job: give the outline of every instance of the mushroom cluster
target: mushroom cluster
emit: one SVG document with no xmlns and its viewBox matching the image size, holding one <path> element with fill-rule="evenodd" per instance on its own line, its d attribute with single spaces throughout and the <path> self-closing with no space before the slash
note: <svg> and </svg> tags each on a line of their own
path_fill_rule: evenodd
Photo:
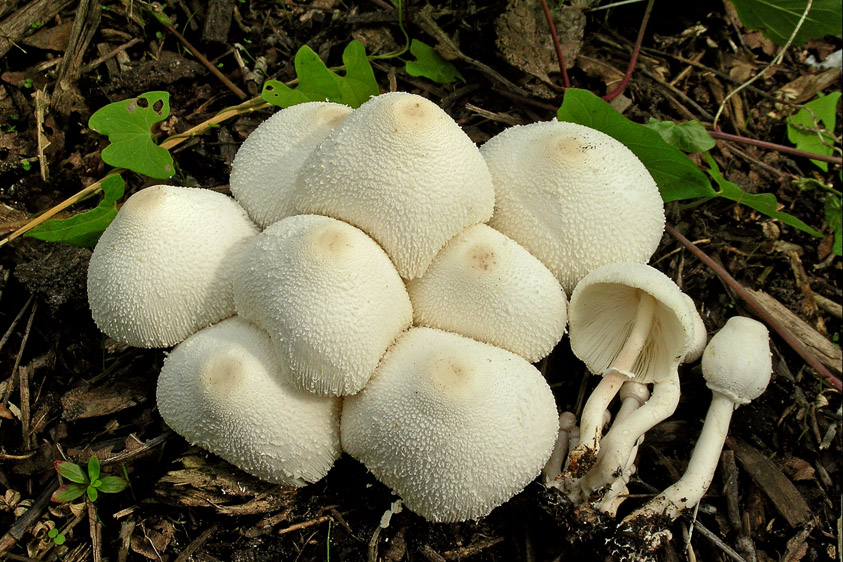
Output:
<svg viewBox="0 0 843 562">
<path fill-rule="evenodd" d="M 581 502 L 595 491 L 622 489 L 638 441 L 648 427 L 671 414 L 678 400 L 678 364 L 692 357 L 706 333 L 692 302 L 667 277 L 646 265 L 660 240 L 665 217 L 658 189 L 644 166 L 619 141 L 586 127 L 556 121 L 509 128 L 479 148 L 443 110 L 421 96 L 397 92 L 375 96 L 355 110 L 329 102 L 304 103 L 280 111 L 252 132 L 235 156 L 230 181 L 233 198 L 206 189 L 165 186 L 148 187 L 128 199 L 93 251 L 88 278 L 89 301 L 95 322 L 109 337 L 138 347 L 176 347 L 167 355 L 158 383 L 158 408 L 166 423 L 185 438 L 264 480 L 298 486 L 322 479 L 343 451 L 359 460 L 418 514 L 437 522 L 480 518 L 521 490 L 545 468 L 545 479 Z M 585 409 L 578 429 L 571 413 L 558 414 L 551 389 L 533 364 L 549 354 L 565 333 L 570 313 L 571 347 L 593 372 L 605 375 Z M 619 389 L 624 402 L 604 442 L 611 453 L 599 458 L 603 418 Z"/>
</svg>

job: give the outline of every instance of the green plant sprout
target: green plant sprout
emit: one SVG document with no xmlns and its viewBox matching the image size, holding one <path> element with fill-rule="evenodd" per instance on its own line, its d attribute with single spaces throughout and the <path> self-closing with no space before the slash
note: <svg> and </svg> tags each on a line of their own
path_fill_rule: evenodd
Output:
<svg viewBox="0 0 843 562">
<path fill-rule="evenodd" d="M 58 528 L 52 528 L 48 533 L 48 537 L 52 539 L 55 545 L 60 546 L 65 543 L 66 539 L 65 535 L 60 532 Z"/>
<path fill-rule="evenodd" d="M 787 119 L 788 140 L 798 149 L 829 156 L 834 153 L 834 139 L 830 132 L 835 130 L 836 122 L 836 107 L 842 92 L 834 92 L 805 104 L 801 110 Z M 811 161 L 824 171 L 828 171 L 828 163 L 815 160 Z"/>
<path fill-rule="evenodd" d="M 92 456 L 89 460 L 87 467 L 87 473 L 78 465 L 69 461 L 57 461 L 54 466 L 59 475 L 70 481 L 58 488 L 51 497 L 52 501 L 62 503 L 71 502 L 85 494 L 90 502 L 96 502 L 99 493 L 118 493 L 124 490 L 128 484 L 127 480 L 116 476 L 101 476 L 99 462 L 96 456 Z"/>
</svg>

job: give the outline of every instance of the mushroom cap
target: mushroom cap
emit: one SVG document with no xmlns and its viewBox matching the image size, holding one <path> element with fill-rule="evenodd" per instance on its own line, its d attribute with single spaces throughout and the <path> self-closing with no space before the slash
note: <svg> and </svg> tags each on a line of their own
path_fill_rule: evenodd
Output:
<svg viewBox="0 0 843 562">
<path fill-rule="evenodd" d="M 691 363 L 700 359 L 706 346 L 707 340 L 707 331 L 703 320 L 700 315 L 692 298 L 684 292 L 683 295 L 690 309 L 694 326 L 694 331 L 691 343 L 681 363 Z"/>
<path fill-rule="evenodd" d="M 353 110 L 348 106 L 327 102 L 308 102 L 283 109 L 259 125 L 242 144 L 233 161 L 230 182 L 231 191 L 236 200 L 244 207 L 254 222 L 263 228 L 287 216 L 296 214 L 293 198 L 295 180 L 304 161 L 332 130 L 342 122 Z"/>
<path fill-rule="evenodd" d="M 772 372 L 772 355 L 770 350 L 768 329 L 761 323 L 748 317 L 734 316 L 729 319 L 721 330 L 712 337 L 702 356 L 701 367 L 708 387 L 713 391 L 726 396 L 736 404 L 747 404 L 762 394 L 768 385 Z"/>
<path fill-rule="evenodd" d="M 412 308 L 404 284 L 384 251 L 370 238 L 353 226 L 328 217 L 311 215 L 296 215 L 276 222 L 244 245 L 235 267 L 234 293 L 238 314 L 264 328 L 282 350 L 290 367 L 290 375 L 296 387 L 318 394 L 344 395 L 356 393 L 366 384 L 387 348 L 412 322 Z"/>
<path fill-rule="evenodd" d="M 398 493 L 410 509 L 429 520 L 451 522 L 482 517 L 517 493 L 538 475 L 554 446 L 558 429 L 557 413 L 552 393 L 542 375 L 523 358 L 502 349 L 455 334 L 428 328 L 413 328 L 401 337 L 387 353 L 369 384 L 359 394 L 345 398 L 342 419 L 342 441 L 344 450 L 363 463 L 378 479 Z"/>
<path fill-rule="evenodd" d="M 273 482 L 297 486 L 316 481 L 325 476 L 341 453 L 339 434 L 341 401 L 336 398 L 310 395 L 292 387 L 283 374 L 284 364 L 268 335 L 258 327 L 238 317 L 233 317 L 196 333 L 177 346 L 165 360 L 157 386 L 158 409 L 167 424 L 191 443 L 208 450 L 256 477 Z"/>
<path fill-rule="evenodd" d="M 649 294 L 656 300 L 652 325 L 644 346 L 630 371 L 624 373 L 635 381 L 646 383 L 658 382 L 668 377 L 677 369 L 692 341 L 695 329 L 693 317 L 682 292 L 671 279 L 659 271 L 647 265 L 633 262 L 607 265 L 593 271 L 584 277 L 573 292 L 569 305 L 569 334 L 572 350 L 587 366 L 592 373 L 602 374 L 610 368 L 632 329 L 642 291 Z"/>
<path fill-rule="evenodd" d="M 489 224 L 525 247 L 551 270 L 569 295 L 583 275 L 603 265 L 618 262 L 647 262 L 660 242 L 665 222 L 663 203 L 656 185 L 646 168 L 628 148 L 608 135 L 581 125 L 553 120 L 508 128 L 485 143 L 480 149 L 487 162 L 495 189 L 495 213 Z"/>
<path fill-rule="evenodd" d="M 325 139 L 304 164 L 297 182 L 296 205 L 300 212 L 327 215 L 348 222 L 369 234 L 385 249 L 403 278 L 412 279 L 422 274 L 438 251 L 448 240 L 468 226 L 489 220 L 494 207 L 494 192 L 487 167 L 476 146 L 454 121 L 434 103 L 417 95 L 395 92 L 374 97 L 359 107 Z"/>
<path fill-rule="evenodd" d="M 517 243 L 485 224 L 470 226 L 452 239 L 438 254 L 422 276 L 407 282 L 416 324 L 457 333 L 503 348 L 534 362 L 549 354 L 564 334 L 567 320 L 567 303 L 565 294 L 555 277 L 544 265 Z"/>
<path fill-rule="evenodd" d="M 256 234 L 257 230 L 243 209 L 230 197 L 205 189 L 157 185 L 139 191 L 128 199 L 98 241 L 90 261 L 87 278 L 88 298 L 93 318 L 101 330 L 114 339 L 135 347 L 166 347 L 176 344 L 198 330 L 235 314 L 230 278 L 230 259 L 239 243 Z"/>
</svg>

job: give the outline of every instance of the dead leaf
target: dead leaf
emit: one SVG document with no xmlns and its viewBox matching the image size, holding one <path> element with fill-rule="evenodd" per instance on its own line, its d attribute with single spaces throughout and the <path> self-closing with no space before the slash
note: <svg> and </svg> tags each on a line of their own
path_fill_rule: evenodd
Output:
<svg viewBox="0 0 843 562">
<path fill-rule="evenodd" d="M 814 480 L 815 469 L 805 460 L 797 457 L 788 457 L 782 464 L 782 468 L 787 476 L 795 481 Z"/>
<path fill-rule="evenodd" d="M 841 76 L 841 68 L 835 67 L 824 71 L 818 74 L 808 74 L 801 76 L 775 91 L 775 95 L 779 97 L 790 101 L 794 103 L 804 103 L 816 97 L 817 93 L 836 84 Z"/>
</svg>

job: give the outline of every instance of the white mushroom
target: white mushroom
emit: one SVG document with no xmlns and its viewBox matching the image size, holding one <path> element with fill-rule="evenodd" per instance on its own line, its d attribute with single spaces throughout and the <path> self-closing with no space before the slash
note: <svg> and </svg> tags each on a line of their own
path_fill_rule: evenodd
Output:
<svg viewBox="0 0 843 562">
<path fill-rule="evenodd" d="M 413 328 L 399 339 L 387 353 L 367 387 L 358 394 L 345 398 L 342 419 L 342 441 L 344 450 L 363 463 L 381 481 L 402 497 L 407 507 L 429 520 L 450 522 L 481 518 L 517 493 L 536 477 L 550 455 L 556 438 L 558 426 L 555 404 L 551 391 L 541 374 L 521 357 L 496 347 L 454 334 L 427 328 Z"/>
<path fill-rule="evenodd" d="M 235 314 L 231 283 L 231 257 L 239 244 L 258 232 L 245 212 L 234 200 L 222 194 L 205 189 L 158 185 L 141 190 L 129 198 L 100 238 L 90 261 L 87 280 L 89 304 L 94 319 L 100 329 L 114 339 L 135 347 L 166 347 L 178 343 L 197 330 Z"/>
<path fill-rule="evenodd" d="M 386 349 L 412 322 L 412 309 L 404 284 L 384 251 L 370 238 L 357 228 L 332 218 L 312 215 L 296 215 L 276 222 L 244 245 L 236 264 L 235 298 L 238 314 L 262 327 L 281 348 L 290 366 L 289 373 L 298 388 L 319 394 L 342 395 L 356 393 L 366 384 Z"/>
<path fill-rule="evenodd" d="M 416 325 L 431 327 L 461 334 L 509 350 L 534 363 L 549 354 L 564 334 L 567 318 L 566 312 L 567 302 L 564 292 L 552 273 L 520 245 L 485 224 L 479 224 L 468 228 L 451 240 L 437 255 L 425 274 L 407 283 Z"/>
<path fill-rule="evenodd" d="M 245 208 L 254 222 L 263 228 L 287 216 L 296 214 L 293 198 L 295 180 L 304 161 L 332 130 L 341 123 L 353 110 L 348 106 L 326 102 L 310 102 L 292 106 L 280 111 L 259 125 L 242 144 L 233 161 L 230 182 L 231 191 L 236 200 Z"/>
<path fill-rule="evenodd" d="M 569 310 L 569 330 L 572 350 L 587 366 L 592 373 L 602 374 L 603 378 L 587 400 L 581 416 L 579 445 L 569 459 L 568 468 L 574 478 L 582 477 L 593 462 L 582 462 L 584 455 L 598 453 L 601 434 L 600 421 L 609 404 L 624 382 L 631 379 L 642 383 L 654 383 L 673 377 L 690 344 L 694 329 L 693 319 L 682 292 L 667 276 L 652 267 L 637 263 L 620 263 L 601 267 L 583 278 L 572 295 Z"/>
<path fill-rule="evenodd" d="M 486 164 L 472 141 L 444 111 L 433 103 L 417 95 L 397 92 L 373 97 L 357 109 L 329 135 L 303 166 L 297 183 L 296 204 L 299 212 L 327 215 L 348 222 L 369 234 L 385 249 L 403 278 L 412 279 L 422 274 L 438 251 L 454 236 L 470 225 L 487 221 L 491 216 L 494 205 L 494 192 Z"/>
<path fill-rule="evenodd" d="M 327 473 L 340 454 L 339 425 L 340 399 L 314 396 L 295 389 L 286 380 L 283 361 L 266 333 L 240 317 L 233 317 L 198 332 L 177 346 L 165 360 L 157 387 L 158 410 L 169 426 L 192 443 L 210 451 L 256 477 L 273 482 L 297 486 L 317 481 Z"/>
<path fill-rule="evenodd" d="M 603 265 L 619 262 L 647 262 L 659 244 L 664 226 L 663 203 L 656 185 L 646 168 L 627 147 L 604 133 L 574 123 L 551 121 L 508 128 L 483 145 L 480 150 L 487 162 L 495 189 L 495 212 L 489 224 L 525 247 L 552 271 L 568 294 L 587 273 Z"/>
<path fill-rule="evenodd" d="M 744 317 L 731 317 L 720 331 L 713 337 L 703 353 L 702 370 L 713 396 L 701 433 L 695 446 L 686 471 L 680 479 L 644 506 L 626 517 L 621 528 L 627 528 L 642 517 L 651 522 L 663 522 L 675 520 L 683 510 L 697 504 L 710 486 L 728 430 L 733 411 L 739 406 L 748 403 L 762 394 L 770 380 L 772 365 L 768 330 L 760 322 Z"/>
</svg>

